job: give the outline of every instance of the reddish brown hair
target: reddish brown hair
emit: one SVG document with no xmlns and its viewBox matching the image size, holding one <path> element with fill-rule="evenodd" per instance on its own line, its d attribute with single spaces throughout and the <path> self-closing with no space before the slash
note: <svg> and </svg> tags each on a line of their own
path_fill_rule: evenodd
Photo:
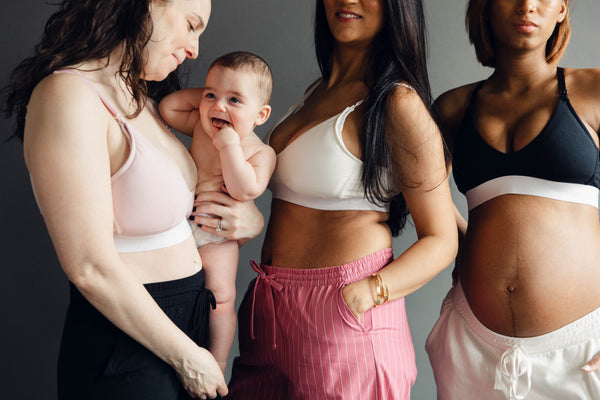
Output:
<svg viewBox="0 0 600 400">
<path fill-rule="evenodd" d="M 489 3 L 493 0 L 469 0 L 465 20 L 470 42 L 474 45 L 478 61 L 484 66 L 495 67 L 496 59 L 494 44 L 494 38 L 490 23 Z M 567 7 L 567 13 L 564 20 L 556 25 L 555 29 L 546 46 L 546 61 L 549 63 L 557 63 L 565 52 L 570 36 L 569 14 L 568 9 L 569 4 L 567 0 L 563 0 Z"/>
</svg>

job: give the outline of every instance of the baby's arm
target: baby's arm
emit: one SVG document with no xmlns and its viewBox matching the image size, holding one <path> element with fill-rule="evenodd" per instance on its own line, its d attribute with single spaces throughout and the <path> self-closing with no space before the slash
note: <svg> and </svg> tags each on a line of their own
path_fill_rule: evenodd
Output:
<svg viewBox="0 0 600 400">
<path fill-rule="evenodd" d="M 241 201 L 246 201 L 254 199 L 261 195 L 264 191 L 275 168 L 276 156 L 274 150 L 269 146 L 265 144 L 258 144 L 258 150 L 246 160 L 240 141 L 239 135 L 230 127 L 225 127 L 216 134 L 213 143 L 219 152 L 222 169 L 223 177 L 228 193 L 234 198 Z"/>
<path fill-rule="evenodd" d="M 164 120 L 174 129 L 184 134 L 191 136 L 194 128 L 200 118 L 198 109 L 203 93 L 203 88 L 191 88 L 177 91 L 165 97 L 159 104 L 159 111 Z"/>
</svg>

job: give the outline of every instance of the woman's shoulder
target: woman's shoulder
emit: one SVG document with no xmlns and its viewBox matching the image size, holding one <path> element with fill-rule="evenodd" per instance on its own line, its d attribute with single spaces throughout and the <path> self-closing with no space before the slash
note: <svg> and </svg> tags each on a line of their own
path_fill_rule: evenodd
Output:
<svg viewBox="0 0 600 400">
<path fill-rule="evenodd" d="M 481 81 L 461 86 L 447 91 L 441 94 L 433 103 L 432 110 L 435 118 L 439 125 L 446 140 L 451 142 L 455 132 L 463 119 L 476 89 L 481 83 Z"/>
<path fill-rule="evenodd" d="M 468 106 L 469 105 L 474 92 L 477 87 L 481 82 L 475 82 L 455 88 L 454 88 L 443 93 L 434 101 L 433 108 L 439 117 L 444 120 L 461 119 Z"/>
<path fill-rule="evenodd" d="M 575 79 L 589 79 L 596 80 L 600 79 L 600 68 L 569 68 L 567 67 L 563 69 L 566 77 L 572 77 Z"/>
<path fill-rule="evenodd" d="M 420 114 L 424 113 L 427 109 L 423 100 L 417 91 L 411 86 L 405 83 L 399 82 L 395 86 L 390 95 L 388 102 L 387 113 L 392 117 L 399 117 L 403 119 L 409 120 L 414 118 L 418 118 Z"/>
<path fill-rule="evenodd" d="M 319 85 L 323 80 L 323 78 L 319 78 L 317 79 L 311 83 L 309 85 L 305 90 L 304 95 L 303 97 L 306 98 L 312 93 L 314 92 Z"/>
<path fill-rule="evenodd" d="M 87 107 L 92 103 L 99 103 L 98 93 L 89 82 L 73 73 L 59 73 L 50 73 L 37 84 L 32 93 L 31 99 L 34 100 L 41 98 L 50 101 L 56 100 L 54 106 L 63 110 L 68 106 L 80 108 Z"/>
<path fill-rule="evenodd" d="M 75 130 L 93 131 L 93 127 L 101 127 L 106 125 L 103 121 L 107 120 L 104 107 L 95 90 L 84 80 L 73 74 L 52 73 L 42 79 L 35 87 L 30 98 L 27 110 L 29 129 L 26 127 L 29 136 L 51 134 L 56 137 L 61 135 L 66 136 Z"/>
<path fill-rule="evenodd" d="M 428 106 L 417 91 L 409 85 L 401 84 L 397 84 L 390 96 L 387 103 L 386 116 L 386 122 L 391 132 L 402 132 L 403 134 L 399 136 L 403 146 L 411 148 L 422 144 L 423 140 L 427 140 L 434 136 L 439 134 L 436 129 L 428 129 L 434 125 Z"/>
<path fill-rule="evenodd" d="M 583 69 L 565 68 L 565 83 L 569 99 L 580 118 L 597 132 L 600 132 L 600 69 L 596 68 Z"/>
<path fill-rule="evenodd" d="M 583 69 L 577 68 L 564 68 L 564 72 L 567 89 L 569 92 L 574 91 L 578 93 L 590 95 L 600 100 L 599 92 L 600 94 L 600 68 L 587 68 Z"/>
</svg>

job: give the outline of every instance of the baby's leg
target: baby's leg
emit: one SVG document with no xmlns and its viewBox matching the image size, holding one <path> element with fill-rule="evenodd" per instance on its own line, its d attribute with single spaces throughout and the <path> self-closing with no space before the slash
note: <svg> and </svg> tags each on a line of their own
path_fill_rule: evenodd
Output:
<svg viewBox="0 0 600 400">
<path fill-rule="evenodd" d="M 224 372 L 228 355 L 234 339 L 236 326 L 235 300 L 236 292 L 235 282 L 238 265 L 239 253 L 238 242 L 230 240 L 219 244 L 211 243 L 198 248 L 205 271 L 206 287 L 212 291 L 215 297 L 217 305 L 216 309 L 211 311 L 209 324 L 210 334 L 210 350 Z"/>
</svg>

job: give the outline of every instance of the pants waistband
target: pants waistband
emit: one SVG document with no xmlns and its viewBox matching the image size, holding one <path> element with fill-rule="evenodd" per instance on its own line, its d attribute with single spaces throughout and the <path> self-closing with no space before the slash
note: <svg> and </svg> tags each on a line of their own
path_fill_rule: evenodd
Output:
<svg viewBox="0 0 600 400">
<path fill-rule="evenodd" d="M 187 293 L 193 291 L 204 290 L 205 276 L 203 269 L 193 275 L 179 279 L 167 281 L 148 283 L 143 285 L 155 301 L 160 305 L 162 299 Z M 69 281 L 70 289 L 70 307 L 74 307 L 78 309 L 87 308 L 96 310 L 81 293 L 73 283 Z"/>
<path fill-rule="evenodd" d="M 263 271 L 268 275 L 274 278 L 278 282 L 286 286 L 296 286 L 309 287 L 334 285 L 353 282 L 376 272 L 393 260 L 393 252 L 391 248 L 387 248 L 370 254 L 344 265 L 320 268 L 299 269 L 278 267 L 262 264 L 260 266 Z"/>
<path fill-rule="evenodd" d="M 202 269 L 193 275 L 179 279 L 167 281 L 148 283 L 144 284 L 144 286 L 153 297 L 167 296 L 177 294 L 184 293 L 190 290 L 196 290 L 200 287 L 204 287 L 205 278 L 204 269 Z"/>
</svg>

